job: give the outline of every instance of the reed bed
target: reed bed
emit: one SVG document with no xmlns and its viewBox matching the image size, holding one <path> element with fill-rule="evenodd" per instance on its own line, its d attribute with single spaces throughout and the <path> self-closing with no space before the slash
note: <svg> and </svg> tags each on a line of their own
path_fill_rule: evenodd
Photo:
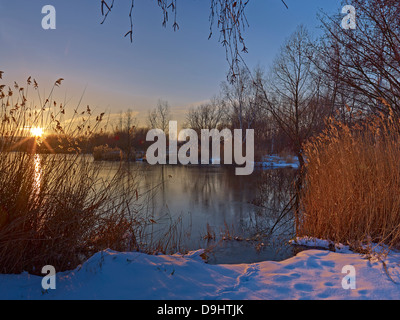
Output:
<svg viewBox="0 0 400 320">
<path fill-rule="evenodd" d="M 137 250 L 138 236 L 148 223 L 149 218 L 140 214 L 143 202 L 137 188 L 140 173 L 129 171 L 121 164 L 118 170 L 106 178 L 100 175 L 102 163 L 94 163 L 92 156 L 82 154 L 81 149 L 88 137 L 101 128 L 103 114 L 94 117 L 89 107 L 82 110 L 75 108 L 72 118 L 68 121 L 62 121 L 67 108 L 54 100 L 54 91 L 60 86 L 63 79 L 57 79 L 47 98 L 41 97 L 37 82 L 29 76 L 23 88 L 16 83 L 10 87 L 0 85 L 0 262 L 0 273 L 18 273 L 25 271 L 39 275 L 43 266 L 48 264 L 54 266 L 57 272 L 74 268 L 96 252 L 109 248 L 116 250 Z M 46 135 L 42 135 L 43 131 L 53 137 L 58 137 L 60 142 L 59 149 L 66 153 L 58 153 L 46 143 Z M 29 98 L 29 91 L 33 91 L 35 98 Z M 38 149 L 47 151 L 39 153 Z"/>
<path fill-rule="evenodd" d="M 388 115 L 381 114 L 368 117 L 351 126 L 332 119 L 328 121 L 326 130 L 304 146 L 304 151 L 307 161 L 305 169 L 304 187 L 301 194 L 301 211 L 297 228 L 298 236 L 307 236 L 330 240 L 337 243 L 349 244 L 356 250 L 365 250 L 372 247 L 376 244 L 382 244 L 390 248 L 400 248 L 400 123 L 391 110 Z"/>
</svg>

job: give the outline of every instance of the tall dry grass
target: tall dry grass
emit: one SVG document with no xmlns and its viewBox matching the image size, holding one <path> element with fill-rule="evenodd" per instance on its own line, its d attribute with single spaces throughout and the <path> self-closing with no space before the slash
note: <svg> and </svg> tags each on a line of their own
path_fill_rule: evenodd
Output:
<svg viewBox="0 0 400 320">
<path fill-rule="evenodd" d="M 79 146 L 92 134 L 100 128 L 103 114 L 94 118 L 89 107 L 82 110 L 75 109 L 71 121 L 63 121 L 66 110 L 62 104 L 54 101 L 54 90 L 61 85 L 62 78 L 56 81 L 49 95 L 45 98 L 41 97 L 36 80 L 29 78 L 23 88 L 16 83 L 10 87 L 0 84 L 0 273 L 18 273 L 25 271 L 32 273 L 40 273 L 43 266 L 49 264 L 54 266 L 57 271 L 72 269 L 94 253 L 107 248 L 118 250 L 134 250 L 137 246 L 137 236 L 146 220 L 138 214 L 140 210 L 139 196 L 137 190 L 137 176 L 130 171 L 124 171 L 122 164 L 118 171 L 106 179 L 98 175 L 102 169 L 99 163 L 93 163 L 93 157 L 82 155 Z M 37 146 L 46 146 L 45 137 L 33 137 L 30 129 L 37 127 L 44 128 L 45 132 L 60 137 L 60 148 L 66 150 L 68 154 L 55 154 L 49 145 L 48 154 L 36 154 Z M 33 99 L 29 97 L 29 90 L 37 96 Z"/>
<path fill-rule="evenodd" d="M 356 249 L 374 243 L 385 244 L 391 247 L 400 247 L 400 123 L 391 111 L 389 116 L 382 114 L 370 117 L 351 127 L 338 121 L 330 120 L 325 131 L 305 145 L 304 150 L 307 161 L 305 171 L 304 189 L 301 195 L 302 214 L 299 218 L 298 236 L 308 236 L 331 240 L 335 242 L 348 243 Z"/>
</svg>

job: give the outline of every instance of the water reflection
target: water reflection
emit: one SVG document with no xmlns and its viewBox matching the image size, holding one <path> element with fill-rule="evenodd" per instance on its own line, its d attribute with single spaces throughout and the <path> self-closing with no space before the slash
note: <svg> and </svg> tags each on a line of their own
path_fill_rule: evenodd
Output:
<svg viewBox="0 0 400 320">
<path fill-rule="evenodd" d="M 144 163 L 123 164 L 132 172 L 140 172 L 140 178 L 136 187 L 120 186 L 123 190 L 139 191 L 140 195 L 151 190 L 147 199 L 147 213 L 151 211 L 151 218 L 158 222 L 150 225 L 147 231 L 153 240 L 170 232 L 178 240 L 181 248 L 189 250 L 211 247 L 214 249 L 209 253 L 209 263 L 231 263 L 252 262 L 266 260 L 282 260 L 293 255 L 292 248 L 287 246 L 287 240 L 293 236 L 293 221 L 289 203 L 293 196 L 293 182 L 297 172 L 292 169 L 258 170 L 249 176 L 236 176 L 233 168 L 221 166 L 183 166 L 177 165 L 151 166 Z M 105 163 L 101 168 L 100 176 L 107 176 L 120 169 L 120 163 Z M 209 231 L 216 235 L 213 239 L 205 237 Z M 221 240 L 225 238 L 231 241 Z"/>
<path fill-rule="evenodd" d="M 33 197 L 35 198 L 39 195 L 41 187 L 42 179 L 43 171 L 42 173 L 41 157 L 39 154 L 35 154 L 33 160 L 33 167 L 34 171 L 33 174 L 34 175 L 33 180 Z"/>
<path fill-rule="evenodd" d="M 286 246 L 286 241 L 292 237 L 293 223 L 291 211 L 284 212 L 293 195 L 293 181 L 296 174 L 295 170 L 289 169 L 266 170 L 256 171 L 252 176 L 236 176 L 233 168 L 217 166 L 213 167 L 187 166 L 149 166 L 143 178 L 142 185 L 143 190 L 150 187 L 156 187 L 161 181 L 161 187 L 153 189 L 157 192 L 150 201 L 157 221 L 164 221 L 166 225 L 179 219 L 180 227 L 183 233 L 180 238 L 186 248 L 192 250 L 209 246 L 215 246 L 213 251 L 215 255 L 211 258 L 211 262 L 241 262 L 245 260 L 249 262 L 260 259 L 280 260 L 292 255 L 291 249 Z M 238 243 L 218 242 L 224 238 L 245 240 Z M 216 235 L 213 241 L 205 241 L 209 229 Z M 236 256 L 232 251 L 237 252 Z"/>
</svg>

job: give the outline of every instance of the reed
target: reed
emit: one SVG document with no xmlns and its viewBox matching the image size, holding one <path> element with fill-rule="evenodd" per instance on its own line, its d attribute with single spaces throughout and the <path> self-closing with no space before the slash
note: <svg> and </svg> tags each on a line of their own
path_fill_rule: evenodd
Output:
<svg viewBox="0 0 400 320">
<path fill-rule="evenodd" d="M 89 107 L 83 110 L 74 109 L 74 114 L 69 121 L 62 121 L 67 108 L 54 100 L 54 90 L 61 85 L 62 78 L 56 81 L 48 97 L 41 97 L 37 82 L 29 77 L 24 88 L 15 83 L 12 88 L 0 85 L 0 273 L 18 273 L 25 271 L 39 275 L 42 267 L 47 264 L 54 265 L 56 272 L 74 268 L 95 252 L 109 248 L 116 250 L 137 250 L 137 236 L 147 219 L 139 215 L 140 196 L 137 191 L 137 177 L 134 173 L 125 171 L 121 165 L 119 170 L 106 179 L 99 175 L 101 163 L 93 163 L 93 157 L 82 154 L 81 149 L 86 140 L 101 127 L 103 114 L 94 117 Z M 66 152 L 58 155 L 46 142 L 46 135 L 42 135 L 43 131 L 53 137 L 59 137 L 59 149 Z M 38 95 L 32 100 L 28 93 L 32 91 Z M 37 153 L 38 149 L 48 149 L 47 152 Z"/>
<path fill-rule="evenodd" d="M 357 250 L 369 248 L 375 244 L 383 244 L 390 248 L 400 248 L 400 122 L 390 110 L 388 115 L 382 114 L 371 116 L 352 126 L 330 119 L 324 132 L 312 140 L 304 146 L 304 151 L 307 161 L 305 169 L 304 187 L 301 196 L 301 216 L 299 217 L 298 236 L 308 236 L 325 239 L 350 245 Z"/>
</svg>

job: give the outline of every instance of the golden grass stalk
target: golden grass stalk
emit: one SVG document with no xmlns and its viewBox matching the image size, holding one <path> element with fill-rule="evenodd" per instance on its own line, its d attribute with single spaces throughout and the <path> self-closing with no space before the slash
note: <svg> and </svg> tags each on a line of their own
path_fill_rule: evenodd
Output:
<svg viewBox="0 0 400 320">
<path fill-rule="evenodd" d="M 98 251 L 109 248 L 117 250 L 134 250 L 137 245 L 136 236 L 143 223 L 134 205 L 138 204 L 137 179 L 131 172 L 126 173 L 121 165 L 117 173 L 107 179 L 99 176 L 101 164 L 93 162 L 92 157 L 81 154 L 81 147 L 85 140 L 100 127 L 103 113 L 94 120 L 89 107 L 82 111 L 75 109 L 71 121 L 62 121 L 66 111 L 65 106 L 54 101 L 53 90 L 61 84 L 61 79 L 56 81 L 49 96 L 44 100 L 40 95 L 37 82 L 29 77 L 24 88 L 15 83 L 13 88 L 0 85 L 0 273 L 19 273 L 23 271 L 40 274 L 42 266 L 52 264 L 58 272 L 74 268 L 86 258 Z M 46 137 L 41 136 L 42 130 L 59 139 L 60 143 L 59 150 L 65 150 L 64 154 L 55 154 L 55 150 L 46 144 Z M 38 96 L 35 102 L 28 98 L 28 90 L 35 90 Z M 38 147 L 48 147 L 48 152 L 37 154 Z"/>
<path fill-rule="evenodd" d="M 382 114 L 370 117 L 351 127 L 338 121 L 330 120 L 325 131 L 305 145 L 304 150 L 307 161 L 305 169 L 304 189 L 301 195 L 301 214 L 298 227 L 298 236 L 308 236 L 325 239 L 350 245 L 360 248 L 364 245 L 375 243 L 384 244 L 390 247 L 400 247 L 400 124 L 391 111 L 389 117 Z"/>
</svg>

